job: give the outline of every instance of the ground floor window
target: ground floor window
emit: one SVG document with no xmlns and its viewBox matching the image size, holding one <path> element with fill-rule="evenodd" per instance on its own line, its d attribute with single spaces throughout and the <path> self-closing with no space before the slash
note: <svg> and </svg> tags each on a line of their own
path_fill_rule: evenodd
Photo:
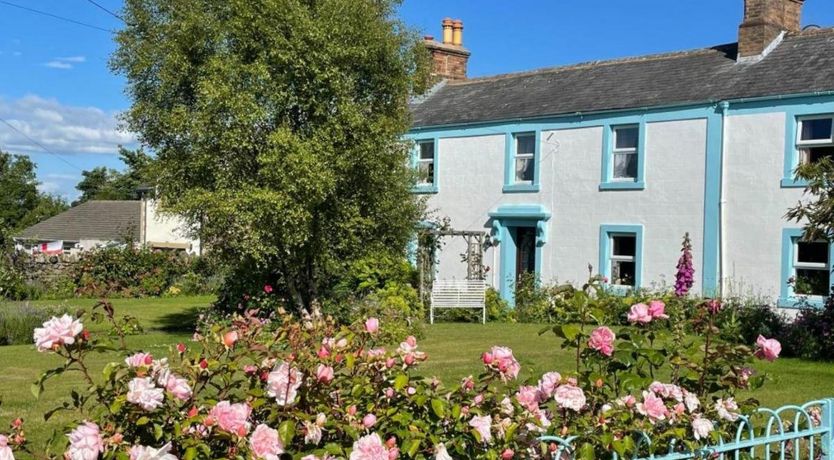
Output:
<svg viewBox="0 0 834 460">
<path fill-rule="evenodd" d="M 607 280 L 607 284 L 615 289 L 626 290 L 635 289 L 640 287 L 642 267 L 642 240 L 643 230 L 641 225 L 602 225 L 600 233 L 600 256 L 599 271 Z"/>
<path fill-rule="evenodd" d="M 783 242 L 782 293 L 779 305 L 788 307 L 805 306 L 821 306 L 824 298 L 831 294 L 832 246 L 826 241 L 804 241 L 802 229 L 784 229 L 783 234 Z"/>
</svg>

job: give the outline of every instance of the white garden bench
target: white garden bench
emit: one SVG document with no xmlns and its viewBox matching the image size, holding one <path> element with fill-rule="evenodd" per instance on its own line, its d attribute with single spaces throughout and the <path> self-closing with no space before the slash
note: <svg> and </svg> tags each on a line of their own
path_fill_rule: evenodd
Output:
<svg viewBox="0 0 834 460">
<path fill-rule="evenodd" d="M 433 324 L 434 320 L 434 310 L 447 308 L 480 309 L 482 312 L 482 321 L 485 325 L 486 317 L 485 297 L 486 287 L 484 280 L 436 280 L 433 284 L 431 294 L 430 317 L 430 323 Z"/>
</svg>

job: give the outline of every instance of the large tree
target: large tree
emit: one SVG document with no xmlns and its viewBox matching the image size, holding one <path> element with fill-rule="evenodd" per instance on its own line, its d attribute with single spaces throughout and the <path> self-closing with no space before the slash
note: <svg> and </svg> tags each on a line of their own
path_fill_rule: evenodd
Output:
<svg viewBox="0 0 834 460">
<path fill-rule="evenodd" d="M 272 283 L 298 306 L 308 306 L 326 291 L 348 263 L 378 251 L 402 254 L 421 212 L 421 204 L 410 192 L 414 176 L 408 165 L 409 147 L 401 141 L 409 126 L 408 97 L 424 88 L 428 60 L 417 36 L 395 18 L 397 0 L 127 0 L 124 7 L 126 27 L 117 36 L 119 47 L 112 60 L 113 69 L 126 77 L 133 105 L 126 115 L 127 126 L 157 154 L 157 187 L 164 207 L 187 215 L 195 226 L 202 221 L 201 238 L 236 269 L 237 279 L 243 283 Z"/>
<path fill-rule="evenodd" d="M 8 235 L 66 210 L 67 205 L 63 199 L 39 191 L 34 164 L 27 156 L 15 155 L 0 151 L 0 245 L 5 244 Z"/>
<path fill-rule="evenodd" d="M 72 205 L 76 205 L 91 200 L 130 200 L 138 198 L 137 189 L 142 186 L 152 185 L 153 179 L 152 167 L 153 158 L 141 149 L 132 150 L 119 146 L 119 157 L 126 166 L 123 172 L 101 166 L 82 172 L 82 179 L 75 187 L 82 193 Z"/>
</svg>

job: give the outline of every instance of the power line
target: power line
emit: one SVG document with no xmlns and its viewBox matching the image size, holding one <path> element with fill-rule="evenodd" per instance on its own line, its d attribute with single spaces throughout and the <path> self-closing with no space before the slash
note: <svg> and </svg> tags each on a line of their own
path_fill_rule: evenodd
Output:
<svg viewBox="0 0 834 460">
<path fill-rule="evenodd" d="M 82 26 L 102 31 L 112 33 L 112 30 L 104 28 L 72 19 L 60 16 L 44 11 L 31 8 L 4 0 L 0 0 L 0 4 L 9 6 L 45 16 Z"/>
<path fill-rule="evenodd" d="M 124 21 L 123 17 L 116 13 L 110 10 L 93 0 L 86 0 L 90 3 L 109 14 L 123 22 L 125 22 Z"/>
<path fill-rule="evenodd" d="M 27 139 L 31 143 L 47 152 L 71 167 L 83 172 L 83 169 L 75 165 L 67 160 L 63 158 L 58 154 L 52 151 L 17 128 L 9 122 L 4 119 L 0 118 L 0 122 L 1 122 L 7 126 Z"/>
</svg>

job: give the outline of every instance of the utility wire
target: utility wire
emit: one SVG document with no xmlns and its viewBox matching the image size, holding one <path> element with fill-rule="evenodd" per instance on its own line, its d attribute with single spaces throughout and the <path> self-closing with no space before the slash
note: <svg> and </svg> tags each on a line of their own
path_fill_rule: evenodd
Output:
<svg viewBox="0 0 834 460">
<path fill-rule="evenodd" d="M 86 27 L 110 33 L 112 33 L 112 30 L 64 17 L 60 16 L 44 11 L 31 8 L 4 0 L 0 0 L 0 4 L 24 10 L 63 21 Z"/>
<path fill-rule="evenodd" d="M 103 6 L 94 0 L 86 0 L 90 3 L 107 13 L 123 22 L 125 22 L 124 21 L 123 17 L 116 13 Z"/>
<path fill-rule="evenodd" d="M 32 138 L 17 128 L 9 122 L 4 119 L 0 118 L 0 122 L 4 124 L 27 139 L 29 142 L 45 151 L 71 167 L 83 172 L 82 168 L 79 167 L 65 159 L 42 144 Z"/>
</svg>

